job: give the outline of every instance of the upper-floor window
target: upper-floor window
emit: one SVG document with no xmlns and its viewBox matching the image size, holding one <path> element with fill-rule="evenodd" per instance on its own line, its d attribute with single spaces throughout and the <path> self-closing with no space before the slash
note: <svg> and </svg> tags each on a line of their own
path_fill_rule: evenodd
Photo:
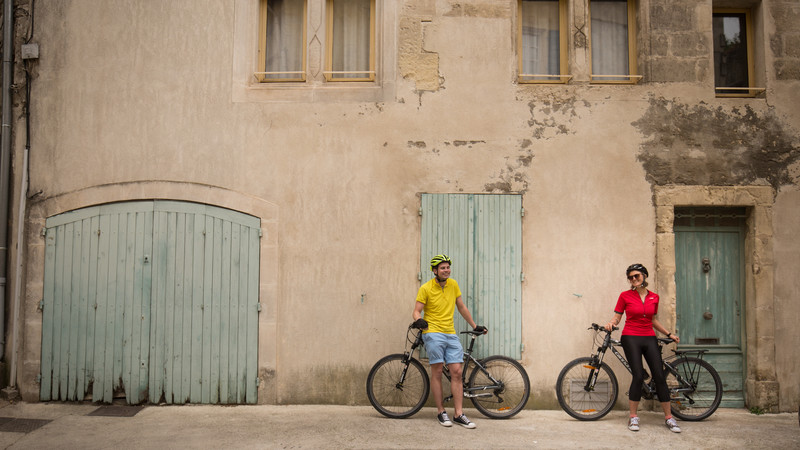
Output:
<svg viewBox="0 0 800 450">
<path fill-rule="evenodd" d="M 637 82 L 641 77 L 636 74 L 636 64 L 635 29 L 636 19 L 635 0 L 590 0 L 590 25 L 592 82 L 609 83 L 620 83 Z"/>
<path fill-rule="evenodd" d="M 329 81 L 371 81 L 375 79 L 375 0 L 327 0 L 327 45 L 325 78 Z"/>
<path fill-rule="evenodd" d="M 518 4 L 518 29 L 519 83 L 565 83 L 572 77 L 567 74 L 567 56 L 566 52 L 567 44 L 566 22 L 567 18 L 567 0 L 520 0 Z"/>
<path fill-rule="evenodd" d="M 752 29 L 751 18 L 749 10 L 737 10 L 715 9 L 712 18 L 714 65 L 715 86 L 717 94 L 721 96 L 750 96 L 753 83 L 753 62 Z"/>
<path fill-rule="evenodd" d="M 260 16 L 259 51 L 259 69 L 256 75 L 261 82 L 305 81 L 306 77 L 305 69 L 306 41 L 305 36 L 306 14 L 306 0 L 261 0 Z"/>
<path fill-rule="evenodd" d="M 256 78 L 261 82 L 302 82 L 307 80 L 307 49 L 322 41 L 325 54 L 323 74 L 326 81 L 375 81 L 375 32 L 376 12 L 375 0 L 260 0 L 259 35 L 259 57 Z M 311 44 L 306 36 L 309 2 L 313 2 L 315 8 L 321 9 L 324 5 L 326 21 L 324 37 L 315 34 L 316 39 Z"/>
</svg>

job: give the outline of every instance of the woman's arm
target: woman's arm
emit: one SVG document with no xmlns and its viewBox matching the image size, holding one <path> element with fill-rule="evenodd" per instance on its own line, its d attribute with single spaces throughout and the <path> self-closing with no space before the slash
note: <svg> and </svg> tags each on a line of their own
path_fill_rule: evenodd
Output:
<svg viewBox="0 0 800 450">
<path fill-rule="evenodd" d="M 655 316 L 651 319 L 655 330 L 663 334 L 672 339 L 676 342 L 681 342 L 678 336 L 670 332 L 662 325 L 658 319 Z"/>
<path fill-rule="evenodd" d="M 609 321 L 605 328 L 608 330 L 613 330 L 612 326 L 613 327 L 614 327 L 618 326 L 620 322 L 622 317 L 622 313 L 615 313 L 615 314 L 611 321 Z"/>
</svg>

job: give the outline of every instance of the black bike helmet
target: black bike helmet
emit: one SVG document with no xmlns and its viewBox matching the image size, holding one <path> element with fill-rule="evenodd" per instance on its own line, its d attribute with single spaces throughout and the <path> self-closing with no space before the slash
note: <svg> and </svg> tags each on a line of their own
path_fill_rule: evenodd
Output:
<svg viewBox="0 0 800 450">
<path fill-rule="evenodd" d="M 430 262 L 432 272 L 440 263 L 446 262 L 450 264 L 452 264 L 452 262 L 448 256 L 443 254 L 440 254 L 433 257 Z"/>
<path fill-rule="evenodd" d="M 626 271 L 626 276 L 627 276 L 633 271 L 638 271 L 644 274 L 645 277 L 649 277 L 649 274 L 646 268 L 641 264 L 636 263 L 638 264 L 633 264 L 628 267 Z"/>
</svg>

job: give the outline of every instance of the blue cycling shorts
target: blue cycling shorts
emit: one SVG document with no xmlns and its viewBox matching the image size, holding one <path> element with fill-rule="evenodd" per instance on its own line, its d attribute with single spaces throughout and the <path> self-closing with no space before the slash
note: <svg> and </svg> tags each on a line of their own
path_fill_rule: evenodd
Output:
<svg viewBox="0 0 800 450">
<path fill-rule="evenodd" d="M 424 333 L 422 336 L 430 364 L 447 363 L 445 364 L 459 363 L 463 363 L 463 348 L 457 335 L 433 332 L 431 333 Z"/>
</svg>

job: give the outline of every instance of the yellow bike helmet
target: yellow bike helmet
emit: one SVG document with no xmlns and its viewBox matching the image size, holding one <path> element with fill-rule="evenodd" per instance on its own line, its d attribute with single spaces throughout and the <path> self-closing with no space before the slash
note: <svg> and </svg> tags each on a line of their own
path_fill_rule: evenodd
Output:
<svg viewBox="0 0 800 450">
<path fill-rule="evenodd" d="M 432 272 L 440 263 L 446 262 L 450 264 L 452 264 L 451 260 L 448 256 L 443 254 L 440 254 L 433 257 L 430 262 Z"/>
</svg>

